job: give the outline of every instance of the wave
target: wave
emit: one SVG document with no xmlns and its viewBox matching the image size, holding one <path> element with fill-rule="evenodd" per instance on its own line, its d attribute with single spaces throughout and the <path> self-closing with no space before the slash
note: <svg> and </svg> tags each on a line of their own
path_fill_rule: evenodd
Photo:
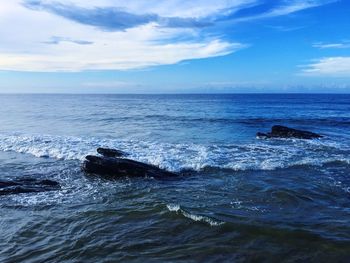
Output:
<svg viewBox="0 0 350 263">
<path fill-rule="evenodd" d="M 224 224 L 224 222 L 220 222 L 212 219 L 206 216 L 197 215 L 187 212 L 180 207 L 179 205 L 173 204 L 169 204 L 168 203 L 167 208 L 170 212 L 175 212 L 184 216 L 185 217 L 197 222 L 203 222 L 208 224 L 211 226 L 219 226 Z"/>
<path fill-rule="evenodd" d="M 96 147 L 111 147 L 130 153 L 130 158 L 158 166 L 173 171 L 181 171 L 185 170 L 204 171 L 208 169 L 228 169 L 236 171 L 247 170 L 272 170 L 301 165 L 309 165 L 318 166 L 330 163 L 338 162 L 350 164 L 350 145 L 345 141 L 333 141 L 328 139 L 311 141 L 286 139 L 276 140 L 255 140 L 248 144 L 232 144 L 206 145 L 191 143 L 163 143 L 156 141 L 121 140 L 89 137 L 58 136 L 46 135 L 24 135 L 14 134 L 10 135 L 0 134 L 0 151 L 11 151 L 29 154 L 43 158 L 52 158 L 70 160 L 83 160 L 87 154 L 96 154 Z"/>
</svg>

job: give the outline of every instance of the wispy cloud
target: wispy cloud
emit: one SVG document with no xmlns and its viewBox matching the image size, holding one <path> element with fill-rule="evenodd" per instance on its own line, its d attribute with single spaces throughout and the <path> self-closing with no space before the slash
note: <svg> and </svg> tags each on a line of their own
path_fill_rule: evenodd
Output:
<svg viewBox="0 0 350 263">
<path fill-rule="evenodd" d="M 232 35 L 227 36 L 226 32 L 220 31 L 219 24 L 223 21 L 227 23 L 242 22 L 251 20 L 285 15 L 327 3 L 331 1 L 311 0 L 304 1 L 298 0 L 277 0 L 268 6 L 267 1 L 259 0 L 194 0 L 190 1 L 176 0 L 161 1 L 157 0 L 142 0 L 136 1 L 114 0 L 13 0 L 11 1 L 2 1 L 0 11 L 0 70 L 39 71 L 70 71 L 93 70 L 126 70 L 173 64 L 194 59 L 201 59 L 227 55 L 247 47 L 247 45 L 238 41 L 234 41 Z"/>
<path fill-rule="evenodd" d="M 45 11 L 55 14 L 82 24 L 94 26 L 104 30 L 115 31 L 123 30 L 143 25 L 154 22 L 155 23 L 162 27 L 178 28 L 194 28 L 199 27 L 199 28 L 208 26 L 213 24 L 211 22 L 194 18 L 172 17 L 163 17 L 153 13 L 135 14 L 128 12 L 116 7 L 105 7 L 83 8 L 72 4 L 68 5 L 57 2 L 47 2 L 36 0 L 32 0 L 24 2 L 24 6 L 32 10 Z"/>
<path fill-rule="evenodd" d="M 239 10 L 233 9 L 232 12 L 228 11 L 226 17 L 224 16 L 220 19 L 223 20 L 228 19 L 237 22 L 243 22 L 255 20 L 271 18 L 276 17 L 283 16 L 295 13 L 299 11 L 316 7 L 335 2 L 339 0 L 295 0 L 285 1 L 275 1 L 271 2 L 267 1 L 260 1 L 256 3 L 245 8 Z"/>
<path fill-rule="evenodd" d="M 327 57 L 325 58 L 321 58 L 310 64 L 305 66 L 301 66 L 304 68 L 302 72 L 304 75 L 315 76 L 339 77 L 346 77 L 350 78 L 350 57 Z"/>
<path fill-rule="evenodd" d="M 300 1 L 302 0 L 298 0 L 294 1 L 283 1 L 283 4 L 275 8 L 270 11 L 263 14 L 261 15 L 264 17 L 287 15 L 293 13 L 303 10 L 319 6 L 330 3 L 335 2 L 335 0 L 308 0 Z"/>
<path fill-rule="evenodd" d="M 93 42 L 84 40 L 70 39 L 72 38 L 63 37 L 53 36 L 47 41 L 42 42 L 46 44 L 51 44 L 56 45 L 61 43 L 62 42 L 67 42 L 76 44 L 81 45 L 89 45 L 93 44 Z"/>
<path fill-rule="evenodd" d="M 271 26 L 266 26 L 266 27 L 277 31 L 284 32 L 288 32 L 300 30 L 306 27 L 302 26 L 295 27 L 281 26 L 275 26 L 269 25 Z"/>
<path fill-rule="evenodd" d="M 217 7 L 208 4 L 205 0 L 198 4 L 202 9 L 195 8 L 191 5 L 185 12 L 181 12 L 186 8 L 186 4 L 181 3 L 177 0 L 166 1 L 167 5 L 163 3 L 163 10 L 166 6 L 171 9 L 172 5 L 176 10 L 168 12 L 163 15 L 153 12 L 148 12 L 147 9 L 142 12 L 135 7 L 130 9 L 130 5 L 124 3 L 119 6 L 106 6 L 98 7 L 94 6 L 82 7 L 63 0 L 60 2 L 46 0 L 27 0 L 22 4 L 26 7 L 33 10 L 50 12 L 51 13 L 82 24 L 98 27 L 104 30 L 117 31 L 135 27 L 151 23 L 156 23 L 159 27 L 182 28 L 200 28 L 212 26 L 223 21 L 240 22 L 258 19 L 276 17 L 286 15 L 337 1 L 338 0 L 308 0 L 304 1 L 298 0 L 277 0 L 273 2 L 268 2 L 260 0 L 228 0 L 224 2 L 221 0 L 217 1 Z M 113 2 L 107 1 L 116 4 L 120 3 L 118 0 Z M 190 17 L 186 11 L 192 11 Z M 179 3 L 176 7 L 172 4 Z M 164 10 L 159 12 L 164 14 Z M 199 2 L 196 0 L 192 2 Z"/>
<path fill-rule="evenodd" d="M 66 47 L 63 49 L 53 49 L 55 52 L 55 56 L 43 54 L 0 54 L 0 68 L 11 70 L 48 72 L 57 71 L 107 70 L 125 70 L 149 67 L 153 66 L 173 64 L 186 60 L 206 58 L 226 55 L 242 48 L 243 45 L 236 43 L 229 43 L 214 39 L 198 43 L 180 43 L 161 45 L 156 45 L 141 43 L 134 43 L 129 40 L 124 40 L 117 52 L 114 44 L 95 44 L 92 49 L 90 44 L 84 48 L 77 49 L 72 47 Z M 112 56 L 115 52 L 117 56 Z"/>
<path fill-rule="evenodd" d="M 328 43 L 318 42 L 313 44 L 313 47 L 321 49 L 345 49 L 350 48 L 350 41 L 343 41 L 345 42 L 333 43 Z"/>
</svg>

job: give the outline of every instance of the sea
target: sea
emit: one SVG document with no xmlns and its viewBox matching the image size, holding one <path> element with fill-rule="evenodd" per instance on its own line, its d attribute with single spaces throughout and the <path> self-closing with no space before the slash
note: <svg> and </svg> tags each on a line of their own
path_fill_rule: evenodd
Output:
<svg viewBox="0 0 350 263">
<path fill-rule="evenodd" d="M 20 178 L 50 179 L 60 183 L 61 189 L 56 191 L 7 195 L 0 196 L 0 262 L 249 262 L 350 262 L 350 95 L 338 94 L 194 94 L 172 95 L 109 95 L 9 94 L 0 96 L 0 180 L 12 180 Z M 81 165 L 86 155 L 95 154 L 98 147 L 115 148 L 129 153 L 129 158 L 181 174 L 177 178 L 125 177 L 106 178 L 82 173 Z M 256 132 L 268 132 L 273 125 L 281 125 L 323 134 L 324 138 L 312 140 L 290 139 L 258 139 Z"/>
</svg>

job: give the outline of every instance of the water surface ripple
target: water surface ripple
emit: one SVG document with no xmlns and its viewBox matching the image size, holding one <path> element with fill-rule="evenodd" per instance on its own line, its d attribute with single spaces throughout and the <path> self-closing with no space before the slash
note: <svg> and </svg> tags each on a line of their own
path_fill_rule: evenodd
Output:
<svg viewBox="0 0 350 263">
<path fill-rule="evenodd" d="M 233 262 L 261 261 L 272 262 L 349 262 L 350 258 L 350 130 L 350 96 L 346 95 L 249 95 L 0 95 L 0 158 L 1 180 L 28 177 L 56 180 L 62 185 L 61 191 L 0 196 L 0 262 L 115 262 L 126 261 L 177 262 Z M 180 178 L 169 180 L 149 178 L 122 178 L 114 180 L 85 175 L 80 170 L 80 164 L 85 155 L 94 153 L 98 146 L 113 147 L 130 153 L 131 158 L 182 173 Z M 255 138 L 256 131 L 267 131 L 273 124 L 281 124 L 322 133 L 326 138 L 313 141 L 279 139 L 275 140 L 263 140 Z"/>
</svg>

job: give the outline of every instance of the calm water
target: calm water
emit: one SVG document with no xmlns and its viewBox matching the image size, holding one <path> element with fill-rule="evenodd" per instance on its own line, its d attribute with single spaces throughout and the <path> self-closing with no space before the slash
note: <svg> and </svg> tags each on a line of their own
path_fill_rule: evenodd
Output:
<svg viewBox="0 0 350 263">
<path fill-rule="evenodd" d="M 60 181 L 62 190 L 36 194 L 24 194 L 0 197 L 0 262 L 148 262 L 180 261 L 239 262 L 253 261 L 280 262 L 350 262 L 350 95 L 0 95 L 0 180 L 29 176 Z M 113 147 L 130 153 L 132 158 L 174 171 L 189 171 L 183 176 L 174 180 L 158 180 L 151 178 L 123 178 L 113 181 L 85 175 L 80 171 L 80 164 L 85 155 L 94 153 L 98 146 Z M 275 123 L 322 133 L 327 137 L 316 141 L 293 140 L 263 140 L 255 138 L 256 131 L 268 131 Z"/>
</svg>

